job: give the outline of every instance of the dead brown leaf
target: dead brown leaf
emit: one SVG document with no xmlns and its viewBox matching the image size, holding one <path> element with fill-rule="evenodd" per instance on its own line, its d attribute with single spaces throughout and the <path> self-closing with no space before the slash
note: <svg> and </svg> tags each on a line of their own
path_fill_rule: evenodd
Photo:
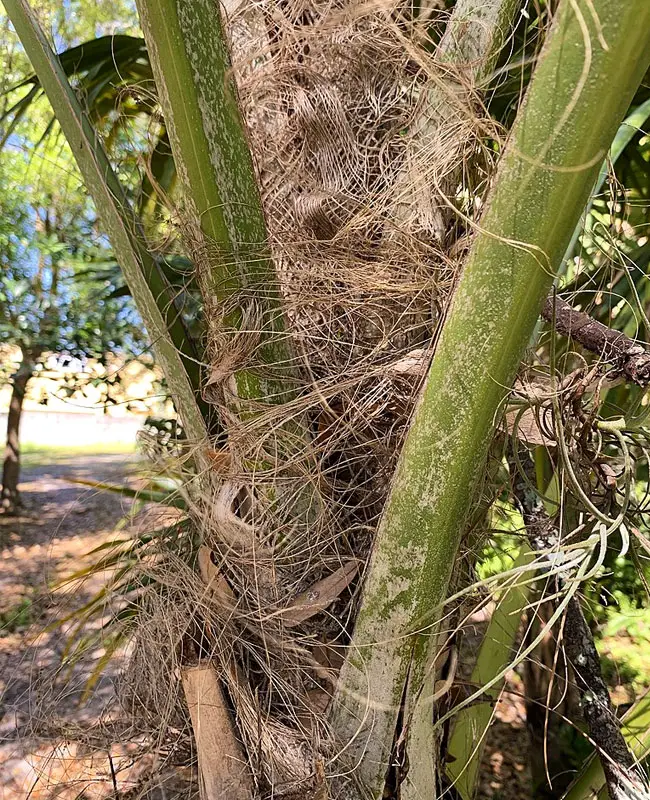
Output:
<svg viewBox="0 0 650 800">
<path fill-rule="evenodd" d="M 198 559 L 198 563 L 201 576 L 208 589 L 218 602 L 228 610 L 232 609 L 236 603 L 236 599 L 228 583 L 212 560 L 212 554 L 211 549 L 204 545 L 199 548 Z"/>
<path fill-rule="evenodd" d="M 309 589 L 296 597 L 290 606 L 282 611 L 282 618 L 285 624 L 290 627 L 300 624 L 316 614 L 325 610 L 330 604 L 334 602 L 355 577 L 358 571 L 359 565 L 357 561 L 349 561 L 333 573 L 312 585 Z"/>
</svg>

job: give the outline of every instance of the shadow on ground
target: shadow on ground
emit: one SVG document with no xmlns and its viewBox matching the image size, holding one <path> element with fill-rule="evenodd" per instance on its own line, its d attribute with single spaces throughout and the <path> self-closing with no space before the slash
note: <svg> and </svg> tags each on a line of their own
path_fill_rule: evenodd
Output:
<svg viewBox="0 0 650 800">
<path fill-rule="evenodd" d="M 71 587 L 61 583 L 66 576 L 91 562 L 86 554 L 115 535 L 116 524 L 147 524 L 140 519 L 128 521 L 133 501 L 117 494 L 77 485 L 72 480 L 92 480 L 138 488 L 138 461 L 126 455 L 87 455 L 58 459 L 55 463 L 26 465 L 20 487 L 25 509 L 19 516 L 0 516 L 0 800 L 23 800 L 97 798 L 120 795 L 138 785 L 152 769 L 151 747 L 141 737 L 133 736 L 114 701 L 118 661 L 103 669 L 88 702 L 80 702 L 89 678 L 105 651 L 99 646 L 71 670 L 61 666 L 72 624 L 52 625 L 91 599 L 103 585 L 99 575 Z M 101 739 L 115 742 L 99 751 L 92 741 L 92 730 L 101 731 Z M 146 513 L 154 517 L 157 510 L 150 507 Z"/>
</svg>

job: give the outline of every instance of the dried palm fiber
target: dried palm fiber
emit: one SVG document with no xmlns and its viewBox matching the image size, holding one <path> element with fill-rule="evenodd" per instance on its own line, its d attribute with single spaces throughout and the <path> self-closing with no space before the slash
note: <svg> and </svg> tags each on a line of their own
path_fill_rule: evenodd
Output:
<svg viewBox="0 0 650 800">
<path fill-rule="evenodd" d="M 238 89 L 259 178 L 285 321 L 264 335 L 257 286 L 250 284 L 223 303 L 206 299 L 211 374 L 206 390 L 224 430 L 210 448 L 214 467 L 195 490 L 188 485 L 188 500 L 203 558 L 208 557 L 214 581 L 199 580 L 197 563 L 162 550 L 147 569 L 164 591 L 142 601 L 151 611 L 135 639 L 134 666 L 158 652 L 167 655 L 166 678 L 157 683 L 171 692 L 178 665 L 194 658 L 211 659 L 220 673 L 260 795 L 287 796 L 319 784 L 322 758 L 327 764 L 334 745 L 323 713 L 354 621 L 357 591 L 405 429 L 430 355 L 481 193 L 492 167 L 485 141 L 497 136 L 464 69 L 438 62 L 431 42 L 444 28 L 446 16 L 436 8 L 412 18 L 395 2 L 264 0 L 228 5 L 228 24 Z M 433 85 L 453 97 L 455 110 L 422 147 L 423 118 L 432 113 L 426 94 Z M 279 393 L 275 399 L 238 396 L 234 376 L 246 371 Z M 262 343 L 284 338 L 293 364 L 269 364 Z M 196 250 L 192 255 L 205 276 L 215 255 Z M 150 677 L 146 688 L 134 683 L 131 693 L 142 698 L 157 685 Z M 168 707 L 159 697 L 146 705 Z"/>
</svg>

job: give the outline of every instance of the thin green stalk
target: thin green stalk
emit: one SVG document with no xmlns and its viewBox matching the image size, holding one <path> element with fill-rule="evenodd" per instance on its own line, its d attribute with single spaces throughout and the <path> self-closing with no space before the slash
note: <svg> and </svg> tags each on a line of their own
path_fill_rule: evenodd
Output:
<svg viewBox="0 0 650 800">
<path fill-rule="evenodd" d="M 333 725 L 358 760 L 359 775 L 375 797 L 381 796 L 401 706 L 405 715 L 409 771 L 401 792 L 405 799 L 435 796 L 437 761 L 431 701 L 436 632 L 457 550 L 496 422 L 541 308 L 612 140 L 650 61 L 650 4 L 645 0 L 588 0 L 562 0 L 502 159 L 493 191 L 452 302 L 429 374 L 402 452 L 369 567 L 356 628 L 334 702 Z"/>
<path fill-rule="evenodd" d="M 516 583 L 508 581 L 490 618 L 470 680 L 473 685 L 483 689 L 486 697 L 496 700 L 504 681 L 504 676 L 507 668 L 514 668 L 522 657 L 521 649 L 515 654 L 517 633 L 522 616 L 527 609 L 534 586 L 532 571 L 516 578 Z M 448 778 L 464 800 L 471 800 L 476 796 L 481 759 L 489 727 L 494 717 L 493 703 L 481 702 L 475 705 L 469 705 L 456 711 L 452 734 L 449 740 L 447 751 L 452 758 L 447 759 L 445 771 Z M 559 487 L 555 470 L 545 490 L 544 465 L 549 465 L 548 455 L 544 447 L 536 447 L 532 464 L 534 475 L 529 473 L 530 480 L 534 477 L 544 509 L 548 515 L 554 516 L 559 508 Z M 525 540 L 521 544 L 513 569 L 522 569 L 534 562 L 535 555 Z M 521 468 L 515 447 L 510 473 Z M 513 428 L 512 435 L 515 440 L 519 437 L 519 417 Z"/>
<path fill-rule="evenodd" d="M 190 341 L 172 299 L 173 295 L 155 260 L 145 246 L 144 232 L 137 221 L 124 191 L 111 166 L 102 144 L 69 83 L 56 55 L 52 50 L 27 0 L 3 0 L 6 10 L 59 121 L 112 245 L 168 383 L 177 409 L 189 437 L 195 441 L 202 441 L 206 435 L 206 426 L 197 395 L 200 388 L 200 366 L 190 352 L 185 359 L 181 351 Z"/>
<path fill-rule="evenodd" d="M 464 800 L 470 800 L 474 797 L 486 735 L 494 715 L 493 703 L 488 702 L 498 698 L 503 681 L 487 690 L 485 701 L 466 707 L 457 716 L 447 750 L 450 757 L 446 766 L 446 775 Z M 504 590 L 493 612 L 482 643 L 470 681 L 472 685 L 478 687 L 486 685 L 496 676 L 503 672 L 512 659 L 514 643 L 523 612 L 527 606 L 533 583 L 527 581 L 520 585 L 516 583 Z M 528 545 L 523 543 L 513 568 L 523 567 L 531 563 L 535 557 Z"/>
<path fill-rule="evenodd" d="M 262 316 L 262 328 L 267 334 L 258 352 L 262 360 L 286 378 L 290 356 L 282 335 L 282 316 L 274 267 L 268 250 L 266 227 L 256 177 L 240 111 L 218 4 L 211 0 L 136 0 L 178 173 L 184 186 L 185 212 L 191 222 L 188 245 L 195 258 L 197 273 L 209 310 L 217 300 L 228 326 L 237 327 L 241 320 L 240 302 L 253 297 Z M 263 398 L 283 391 L 278 381 L 269 383 L 249 372 L 241 371 L 235 375 L 239 396 L 251 398 Z"/>
</svg>

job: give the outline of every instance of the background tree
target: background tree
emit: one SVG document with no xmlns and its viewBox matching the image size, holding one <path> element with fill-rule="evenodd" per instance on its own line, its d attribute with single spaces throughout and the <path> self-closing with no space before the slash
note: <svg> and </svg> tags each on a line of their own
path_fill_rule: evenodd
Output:
<svg viewBox="0 0 650 800">
<path fill-rule="evenodd" d="M 102 363 L 108 353 L 119 351 L 136 355 L 145 347 L 138 326 L 138 319 L 128 297 L 119 296 L 119 287 L 111 282 L 111 252 L 106 242 L 97 234 L 94 214 L 70 164 L 56 141 L 49 140 L 37 155 L 30 154 L 34 143 L 20 138 L 21 151 L 15 145 L 2 152 L 0 167 L 0 189 L 5 210 L 0 235 L 0 341 L 8 354 L 17 347 L 22 356 L 13 375 L 2 483 L 2 506 L 7 511 L 13 511 L 19 502 L 19 433 L 22 405 L 30 379 L 49 357 L 56 355 L 60 363 L 77 363 L 81 370 L 90 358 Z M 17 131 L 11 137 L 17 140 L 20 135 Z"/>
<path fill-rule="evenodd" d="M 136 354 L 144 348 L 136 313 L 128 297 L 120 291 L 119 267 L 114 263 L 108 241 L 98 232 L 94 210 L 82 187 L 74 160 L 54 129 L 54 121 L 48 107 L 30 100 L 29 116 L 25 116 L 26 106 L 10 102 L 18 96 L 12 89 L 29 73 L 29 63 L 13 37 L 4 35 L 1 43 L 3 63 L 0 137 L 6 144 L 0 156 L 0 195 L 4 214 L 0 226 L 0 343 L 20 350 L 21 358 L 13 375 L 2 480 L 2 508 L 11 512 L 19 501 L 19 431 L 22 406 L 29 380 L 51 354 L 82 365 L 90 359 L 103 360 L 108 352 L 118 349 Z M 67 46 L 126 21 L 128 4 L 116 2 L 91 11 L 83 5 L 62 12 L 45 5 L 43 11 L 56 39 Z M 119 130 L 112 131 L 116 153 L 120 147 Z M 4 15 L 0 23 L 7 31 L 8 19 Z M 123 161 L 123 176 L 127 178 L 128 163 Z"/>
</svg>

